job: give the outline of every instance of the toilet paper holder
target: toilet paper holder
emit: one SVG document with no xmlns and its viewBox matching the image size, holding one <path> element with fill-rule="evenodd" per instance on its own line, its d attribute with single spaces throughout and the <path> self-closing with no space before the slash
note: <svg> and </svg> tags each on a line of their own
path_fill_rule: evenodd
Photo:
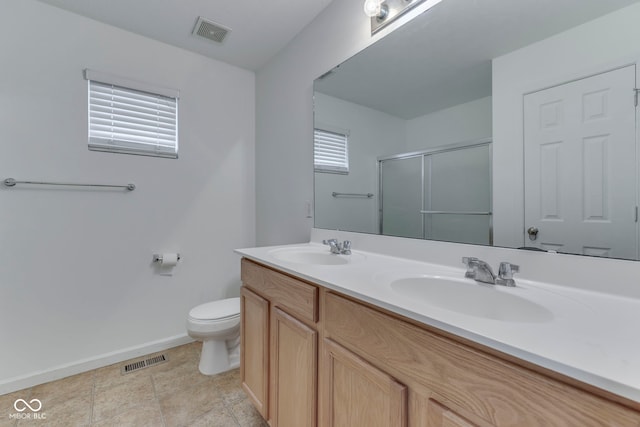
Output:
<svg viewBox="0 0 640 427">
<path fill-rule="evenodd" d="M 163 259 L 163 258 L 162 254 L 153 254 L 153 255 L 152 261 L 155 263 L 162 263 Z M 181 257 L 181 256 L 178 252 L 177 257 L 177 261 L 180 261 Z"/>
</svg>

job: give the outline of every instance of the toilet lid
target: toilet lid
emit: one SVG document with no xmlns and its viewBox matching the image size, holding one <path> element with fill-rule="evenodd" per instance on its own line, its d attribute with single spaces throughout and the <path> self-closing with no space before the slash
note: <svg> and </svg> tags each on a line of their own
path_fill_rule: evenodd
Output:
<svg viewBox="0 0 640 427">
<path fill-rule="evenodd" d="M 189 312 L 189 316 L 194 319 L 209 320 L 219 320 L 240 315 L 240 297 L 235 298 L 231 298 L 210 302 L 196 306 Z"/>
</svg>

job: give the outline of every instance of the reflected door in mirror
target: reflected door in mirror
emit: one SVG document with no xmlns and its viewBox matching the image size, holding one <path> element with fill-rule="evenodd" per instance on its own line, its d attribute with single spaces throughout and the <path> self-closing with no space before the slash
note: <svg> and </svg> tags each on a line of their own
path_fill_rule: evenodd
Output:
<svg viewBox="0 0 640 427">
<path fill-rule="evenodd" d="M 524 235 L 524 245 L 570 253 L 631 259 L 637 259 L 637 244 L 638 238 L 635 197 L 628 196 L 637 193 L 635 123 L 636 112 L 633 93 L 636 75 L 635 64 L 540 91 L 525 96 L 525 228 L 538 230 L 536 235 Z"/>
</svg>

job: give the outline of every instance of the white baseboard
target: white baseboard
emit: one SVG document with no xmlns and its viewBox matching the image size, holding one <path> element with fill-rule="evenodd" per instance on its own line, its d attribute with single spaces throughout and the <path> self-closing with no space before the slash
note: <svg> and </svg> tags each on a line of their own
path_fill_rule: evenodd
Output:
<svg viewBox="0 0 640 427">
<path fill-rule="evenodd" d="M 149 354 L 158 352 L 195 341 L 185 333 L 177 336 L 170 337 L 117 351 L 96 356 L 92 358 L 80 360 L 43 371 L 38 371 L 22 376 L 0 381 L 0 395 L 9 393 L 70 376 Z"/>
</svg>

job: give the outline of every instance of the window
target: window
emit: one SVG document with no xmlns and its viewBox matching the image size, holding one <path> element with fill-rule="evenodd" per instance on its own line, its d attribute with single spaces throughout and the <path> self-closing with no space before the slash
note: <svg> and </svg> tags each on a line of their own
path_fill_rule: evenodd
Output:
<svg viewBox="0 0 640 427">
<path fill-rule="evenodd" d="M 89 150 L 174 158 L 178 158 L 177 113 L 178 90 L 160 88 L 85 69 L 85 76 L 89 84 L 89 98 L 88 102 L 89 112 Z"/>
<path fill-rule="evenodd" d="M 337 131 L 320 129 L 316 128 L 314 131 L 314 168 L 316 172 L 348 174 L 349 170 L 348 151 L 348 132 L 344 131 Z"/>
</svg>

